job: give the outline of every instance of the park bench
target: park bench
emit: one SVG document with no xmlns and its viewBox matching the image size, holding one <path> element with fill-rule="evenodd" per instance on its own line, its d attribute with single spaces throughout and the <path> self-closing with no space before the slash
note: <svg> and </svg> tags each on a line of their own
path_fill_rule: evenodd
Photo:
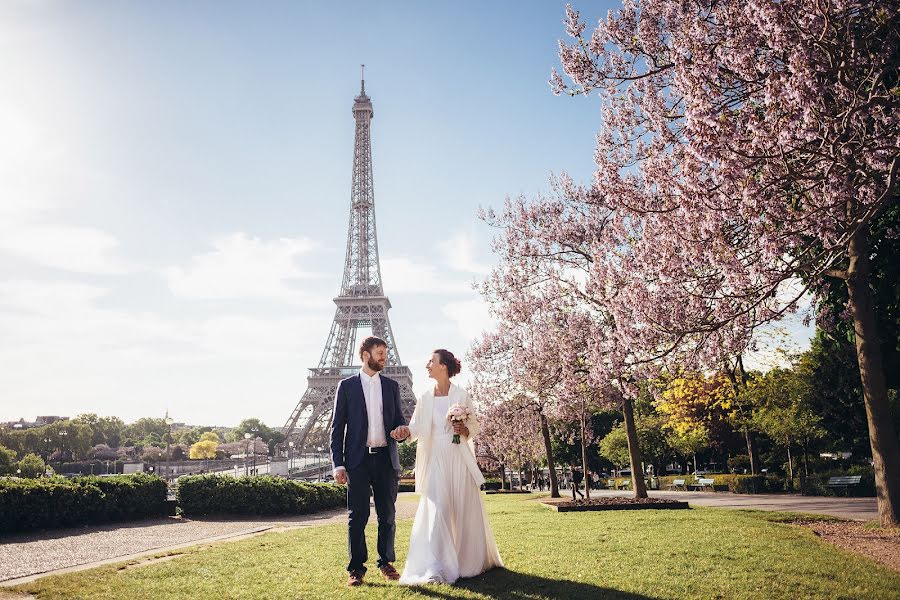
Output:
<svg viewBox="0 0 900 600">
<path fill-rule="evenodd" d="M 714 485 L 714 479 L 710 478 L 699 478 L 696 482 L 688 485 L 688 488 L 693 490 L 702 491 L 706 489 L 715 490 Z"/>
<path fill-rule="evenodd" d="M 668 488 L 674 490 L 679 488 L 683 488 L 687 490 L 685 479 L 675 479 L 672 483 L 668 485 Z"/>
<path fill-rule="evenodd" d="M 626 479 L 615 489 L 629 489 L 631 483 L 630 479 Z"/>
<path fill-rule="evenodd" d="M 853 476 L 840 476 L 830 477 L 827 481 L 825 485 L 826 488 L 845 488 L 849 496 L 849 490 L 851 486 L 859 485 L 862 476 L 858 475 Z"/>
</svg>

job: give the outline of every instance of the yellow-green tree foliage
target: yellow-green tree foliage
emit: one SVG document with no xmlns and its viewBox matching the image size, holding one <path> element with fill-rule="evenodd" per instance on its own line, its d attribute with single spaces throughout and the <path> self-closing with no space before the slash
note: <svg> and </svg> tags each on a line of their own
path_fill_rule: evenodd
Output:
<svg viewBox="0 0 900 600">
<path fill-rule="evenodd" d="M 220 442 L 219 436 L 215 432 L 209 431 L 200 435 L 200 441 L 211 441 L 217 444 Z"/>
<path fill-rule="evenodd" d="M 214 459 L 216 455 L 216 451 L 218 444 L 212 440 L 202 440 L 190 446 L 189 457 L 191 459 Z"/>
<path fill-rule="evenodd" d="M 687 455 L 697 452 L 705 447 L 714 439 L 718 437 L 717 432 L 727 427 L 727 422 L 733 417 L 734 407 L 734 390 L 726 375 L 718 374 L 707 377 L 699 373 L 684 373 L 670 381 L 661 394 L 658 395 L 654 403 L 658 412 L 666 418 L 663 426 L 669 433 L 668 439 L 671 445 L 682 454 Z"/>
</svg>

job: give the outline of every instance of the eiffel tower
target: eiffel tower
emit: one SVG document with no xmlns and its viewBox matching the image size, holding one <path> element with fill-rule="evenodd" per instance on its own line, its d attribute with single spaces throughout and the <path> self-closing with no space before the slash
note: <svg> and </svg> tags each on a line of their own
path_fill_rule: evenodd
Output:
<svg viewBox="0 0 900 600">
<path fill-rule="evenodd" d="M 382 373 L 399 383 L 404 416 L 409 420 L 416 402 L 412 389 L 412 376 L 409 368 L 402 365 L 388 317 L 391 305 L 383 290 L 378 253 L 375 215 L 370 126 L 374 113 L 370 97 L 366 96 L 363 70 L 360 93 L 354 100 L 352 111 L 356 124 L 352 177 L 351 206 L 344 271 L 340 294 L 334 300 L 337 307 L 329 335 L 318 366 L 309 370 L 307 390 L 282 429 L 287 439 L 295 442 L 295 446 L 301 449 L 327 445 L 327 437 L 336 389 L 341 380 L 357 373 L 359 369 L 356 342 L 357 332 L 363 328 L 371 329 L 372 334 L 385 340 L 388 345 L 388 362 Z"/>
</svg>

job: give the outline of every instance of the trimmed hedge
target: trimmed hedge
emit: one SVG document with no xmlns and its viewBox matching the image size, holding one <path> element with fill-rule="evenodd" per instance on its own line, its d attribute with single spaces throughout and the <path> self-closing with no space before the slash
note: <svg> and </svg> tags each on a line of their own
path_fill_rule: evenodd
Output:
<svg viewBox="0 0 900 600">
<path fill-rule="evenodd" d="M 746 494 L 780 492 L 784 490 L 784 483 L 782 479 L 774 476 L 734 474 L 709 474 L 702 477 L 714 479 L 714 485 L 717 490 L 727 489 L 730 493 Z M 696 480 L 693 475 L 682 475 L 663 476 L 658 478 L 660 490 L 668 490 L 670 485 L 677 479 L 684 479 L 686 484 L 692 483 Z M 631 478 L 615 478 L 618 487 L 625 480 Z M 601 483 L 606 484 L 607 480 L 603 479 Z"/>
<path fill-rule="evenodd" d="M 105 477 L 80 477 L 69 480 L 60 478 L 42 479 L 0 479 L 0 531 L 4 533 L 109 522 L 166 515 L 166 484 L 160 477 L 142 474 Z"/>
<path fill-rule="evenodd" d="M 239 514 L 260 515 L 301 514 L 346 506 L 346 486 L 327 483 L 312 483 L 262 475 L 258 476 L 240 477 L 207 474 L 203 475 L 182 476 L 178 480 L 176 495 L 179 507 L 184 515 Z"/>
</svg>

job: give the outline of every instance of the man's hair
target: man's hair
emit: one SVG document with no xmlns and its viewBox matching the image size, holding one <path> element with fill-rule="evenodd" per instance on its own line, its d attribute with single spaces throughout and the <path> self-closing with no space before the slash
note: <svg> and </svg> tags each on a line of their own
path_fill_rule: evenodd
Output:
<svg viewBox="0 0 900 600">
<path fill-rule="evenodd" d="M 374 336 L 369 336 L 363 340 L 361 344 L 359 350 L 359 355 L 362 360 L 364 352 L 368 352 L 371 354 L 372 349 L 379 346 L 387 347 L 387 343 L 382 339 L 378 337 Z"/>
</svg>

